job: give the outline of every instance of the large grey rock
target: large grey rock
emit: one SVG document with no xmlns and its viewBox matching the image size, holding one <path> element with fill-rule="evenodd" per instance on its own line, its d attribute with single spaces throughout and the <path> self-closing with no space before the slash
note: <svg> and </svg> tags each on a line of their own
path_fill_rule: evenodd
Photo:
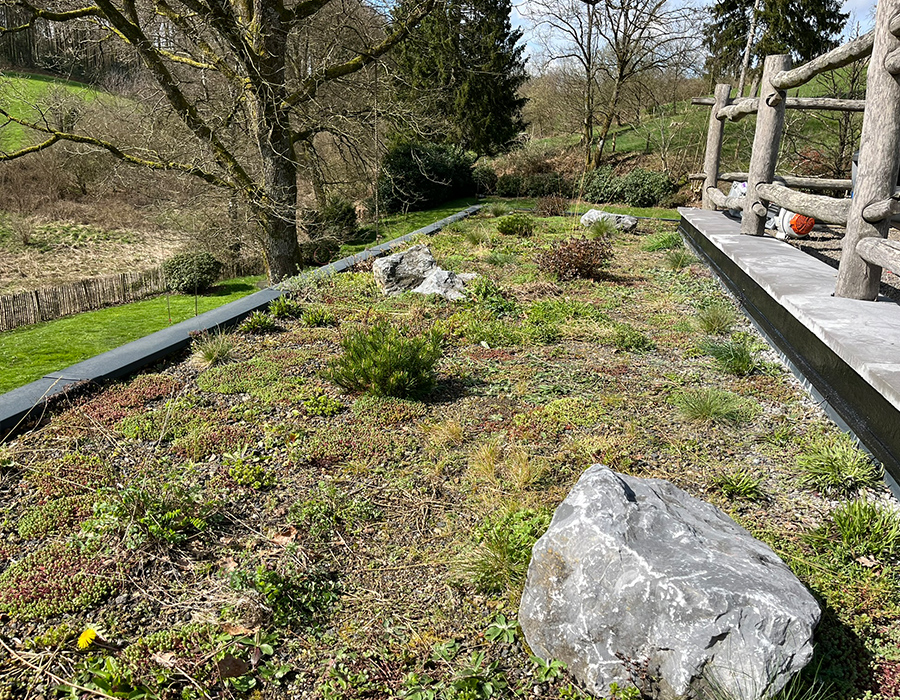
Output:
<svg viewBox="0 0 900 700">
<path fill-rule="evenodd" d="M 386 296 L 394 295 L 417 288 L 437 266 L 428 245 L 420 244 L 401 252 L 382 258 L 377 259 L 373 264 L 373 274 L 376 282 Z"/>
<path fill-rule="evenodd" d="M 539 657 L 560 659 L 594 693 L 606 697 L 611 682 L 640 685 L 643 691 L 664 700 L 698 697 L 710 678 L 729 699 L 758 700 L 779 689 L 812 658 L 812 634 L 821 612 L 813 597 L 773 551 L 716 508 L 693 497 L 664 480 L 637 478 L 618 474 L 599 464 L 588 469 L 556 512 L 547 533 L 536 542 L 518 617 L 529 645 Z M 635 668 L 644 668 L 650 681 L 642 680 Z"/>
<path fill-rule="evenodd" d="M 591 209 L 581 217 L 580 221 L 583 227 L 587 228 L 600 220 L 608 220 L 619 230 L 627 232 L 631 231 L 636 228 L 638 221 L 634 216 L 615 214 L 595 209 Z"/>
<path fill-rule="evenodd" d="M 458 274 L 435 267 L 428 275 L 419 286 L 411 290 L 412 292 L 426 295 L 435 294 L 451 300 L 459 300 L 465 298 L 464 288 L 465 283 L 474 279 L 477 275 L 473 273 Z"/>
</svg>

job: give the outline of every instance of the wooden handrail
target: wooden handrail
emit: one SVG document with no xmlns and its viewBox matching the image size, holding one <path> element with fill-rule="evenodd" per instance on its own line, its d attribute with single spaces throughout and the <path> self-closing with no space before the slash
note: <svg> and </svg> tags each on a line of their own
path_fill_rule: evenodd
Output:
<svg viewBox="0 0 900 700">
<path fill-rule="evenodd" d="M 857 254 L 868 263 L 895 272 L 900 272 L 900 242 L 874 237 L 860 239 L 855 248 Z"/>
<path fill-rule="evenodd" d="M 790 187 L 823 190 L 849 190 L 853 187 L 851 179 L 821 178 L 795 176 L 791 175 L 776 175 L 772 181 Z M 727 182 L 746 182 L 748 178 L 748 172 L 726 172 L 718 175 L 717 180 Z M 697 181 L 704 180 L 707 176 L 703 173 L 693 173 L 688 176 L 688 180 Z"/>
<path fill-rule="evenodd" d="M 707 197 L 718 207 L 724 209 L 742 210 L 744 205 L 745 198 L 743 196 L 739 197 L 728 197 L 717 188 L 713 187 L 709 187 L 706 191 Z"/>
<path fill-rule="evenodd" d="M 846 225 L 850 206 L 852 199 L 837 199 L 820 195 L 815 195 L 797 192 L 779 184 L 769 183 L 762 183 L 757 185 L 757 192 L 761 198 L 794 212 L 812 217 L 821 222 L 833 224 Z"/>
<path fill-rule="evenodd" d="M 874 41 L 874 30 L 806 63 L 789 70 L 781 72 L 773 77 L 772 82 L 773 86 L 780 89 L 789 89 L 801 86 L 814 78 L 818 75 L 850 64 L 871 54 Z"/>
<path fill-rule="evenodd" d="M 787 109 L 859 112 L 863 112 L 865 108 L 865 100 L 843 99 L 820 97 L 787 97 L 784 104 Z M 719 110 L 718 118 L 733 121 L 737 121 L 747 115 L 758 112 L 758 98 L 746 98 L 734 102 Z"/>
</svg>

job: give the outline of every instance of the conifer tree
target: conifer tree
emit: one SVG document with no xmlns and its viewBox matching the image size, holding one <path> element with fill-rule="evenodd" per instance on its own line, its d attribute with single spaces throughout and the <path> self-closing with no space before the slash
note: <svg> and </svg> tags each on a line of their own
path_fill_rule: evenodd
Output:
<svg viewBox="0 0 900 700">
<path fill-rule="evenodd" d="M 523 32 L 512 28 L 510 20 L 511 0 L 446 0 L 422 24 L 416 34 L 408 38 L 396 54 L 397 86 L 398 96 L 427 118 L 433 137 L 442 142 L 458 146 L 481 155 L 492 155 L 507 150 L 524 127 L 521 111 L 525 101 L 517 92 L 526 79 L 524 47 L 517 45 Z M 399 6 L 399 14 L 405 13 L 405 2 Z"/>
</svg>

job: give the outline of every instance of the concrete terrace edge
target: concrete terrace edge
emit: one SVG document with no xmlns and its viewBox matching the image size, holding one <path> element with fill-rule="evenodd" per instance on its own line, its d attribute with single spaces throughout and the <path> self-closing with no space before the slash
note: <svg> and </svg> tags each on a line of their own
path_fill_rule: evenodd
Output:
<svg viewBox="0 0 900 700">
<path fill-rule="evenodd" d="M 267 307 L 272 301 L 287 292 L 276 285 L 199 315 L 51 374 L 0 396 L 0 440 L 22 425 L 40 419 L 49 399 L 60 395 L 77 385 L 124 377 L 186 348 L 191 342 L 191 333 L 234 327 L 253 312 Z M 421 235 L 433 235 L 449 224 L 472 215 L 481 209 L 481 205 L 474 205 L 429 225 L 319 268 L 301 273 L 298 277 L 324 277 L 349 270 L 357 263 L 379 256 Z"/>
<path fill-rule="evenodd" d="M 825 263 L 775 238 L 740 235 L 740 224 L 719 212 L 681 208 L 680 232 L 739 301 L 745 312 L 814 392 L 860 440 L 872 454 L 884 464 L 889 483 L 900 481 L 900 305 L 885 300 L 872 302 L 832 297 L 838 271 Z"/>
</svg>

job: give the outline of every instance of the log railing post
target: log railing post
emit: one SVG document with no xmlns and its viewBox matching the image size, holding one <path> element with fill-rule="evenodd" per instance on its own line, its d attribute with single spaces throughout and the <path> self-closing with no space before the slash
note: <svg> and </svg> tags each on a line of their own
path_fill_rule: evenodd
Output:
<svg viewBox="0 0 900 700">
<path fill-rule="evenodd" d="M 762 77 L 756 127 L 749 170 L 746 196 L 741 229 L 742 233 L 752 235 L 763 235 L 766 218 L 766 204 L 760 200 L 755 187 L 761 183 L 769 183 L 773 181 L 782 136 L 785 114 L 785 91 L 776 89 L 771 82 L 773 76 L 790 68 L 791 62 L 789 55 L 771 55 L 766 57 Z"/>
<path fill-rule="evenodd" d="M 702 209 L 715 210 L 715 206 L 707 193 L 709 187 L 718 187 L 718 175 L 724 130 L 724 117 L 719 117 L 719 111 L 727 105 L 730 96 L 731 86 L 727 84 L 717 84 L 715 88 L 715 101 L 711 108 L 704 165 L 705 178 L 702 190 Z"/>
<path fill-rule="evenodd" d="M 871 204 L 888 199 L 893 194 L 900 167 L 900 84 L 897 77 L 889 72 L 890 57 L 900 51 L 900 40 L 891 32 L 890 23 L 900 16 L 900 0 L 881 0 L 877 5 L 874 43 L 867 76 L 866 102 L 869 107 L 864 113 L 856 183 L 843 244 L 835 295 L 862 300 L 874 300 L 878 293 L 883 268 L 865 261 L 857 252 L 857 244 L 866 237 L 886 237 L 890 222 L 889 217 L 872 224 L 866 221 L 862 213 Z"/>
</svg>

